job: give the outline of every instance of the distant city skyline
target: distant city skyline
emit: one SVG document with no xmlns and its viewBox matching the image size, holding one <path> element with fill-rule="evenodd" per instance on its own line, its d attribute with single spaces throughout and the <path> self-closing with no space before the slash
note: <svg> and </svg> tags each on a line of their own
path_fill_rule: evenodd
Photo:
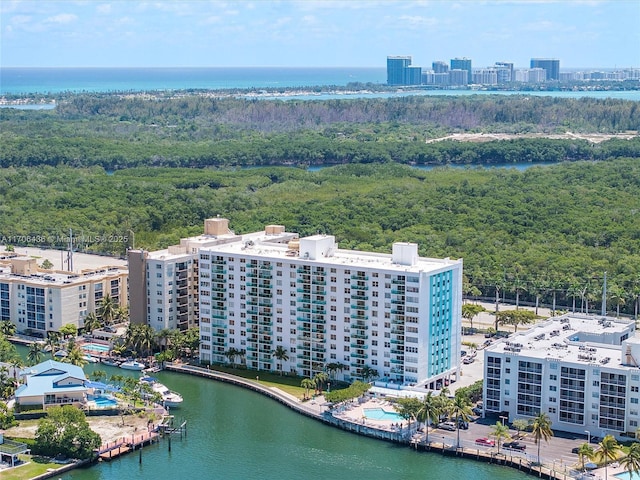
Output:
<svg viewBox="0 0 640 480">
<path fill-rule="evenodd" d="M 0 4 L 0 66 L 5 67 L 227 67 L 259 66 L 314 67 L 384 67 L 386 55 L 411 55 L 415 66 L 430 68 L 432 61 L 466 57 L 472 59 L 474 67 L 491 66 L 497 61 L 511 62 L 517 67 L 527 67 L 531 58 L 559 58 L 563 69 L 640 67 L 640 1 L 636 0 L 401 0 L 333 0 L 283 1 L 162 0 L 151 2 L 132 1 L 4 0 Z"/>
</svg>

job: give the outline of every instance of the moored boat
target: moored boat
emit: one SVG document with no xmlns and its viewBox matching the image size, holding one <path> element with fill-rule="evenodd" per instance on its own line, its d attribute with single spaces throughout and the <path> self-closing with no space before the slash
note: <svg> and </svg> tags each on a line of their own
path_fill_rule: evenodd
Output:
<svg viewBox="0 0 640 480">
<path fill-rule="evenodd" d="M 133 360 L 129 360 L 131 361 L 126 361 L 120 364 L 119 367 L 123 369 L 138 371 L 141 371 L 146 368 L 146 364 Z"/>
<path fill-rule="evenodd" d="M 163 405 L 166 407 L 175 408 L 180 406 L 183 401 L 183 397 L 178 393 L 170 390 L 163 384 L 157 381 L 157 378 L 146 376 L 140 378 L 140 383 L 149 385 L 151 387 L 153 394 L 157 393 L 161 396 Z M 146 397 L 149 398 L 151 394 Z"/>
</svg>

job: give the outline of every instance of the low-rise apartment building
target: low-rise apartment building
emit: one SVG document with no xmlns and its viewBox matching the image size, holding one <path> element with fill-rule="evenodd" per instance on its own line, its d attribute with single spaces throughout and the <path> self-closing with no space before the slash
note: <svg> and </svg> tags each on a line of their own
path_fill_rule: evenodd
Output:
<svg viewBox="0 0 640 480">
<path fill-rule="evenodd" d="M 96 269 L 90 269 L 72 272 L 39 269 L 35 258 L 5 254 L 0 260 L 0 321 L 8 320 L 16 325 L 18 332 L 28 332 L 44 338 L 49 331 L 58 331 L 63 325 L 72 324 L 79 328 L 84 327 L 84 320 L 89 313 L 97 313 L 103 296 L 110 295 L 115 305 L 126 306 L 128 301 L 127 296 L 128 273 L 126 268 L 119 266 L 107 266 Z"/>
<path fill-rule="evenodd" d="M 553 429 L 594 436 L 635 434 L 640 420 L 640 339 L 635 337 L 635 321 L 575 313 L 569 313 L 543 322 L 524 332 L 515 334 L 488 347 L 484 353 L 484 407 L 486 412 L 504 412 L 511 421 L 517 418 L 532 419 L 540 413 L 546 413 L 551 420 Z"/>
</svg>

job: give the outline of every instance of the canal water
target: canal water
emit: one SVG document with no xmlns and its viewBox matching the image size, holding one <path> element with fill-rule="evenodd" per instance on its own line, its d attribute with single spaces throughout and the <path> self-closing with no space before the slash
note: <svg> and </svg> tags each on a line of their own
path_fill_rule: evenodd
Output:
<svg viewBox="0 0 640 480">
<path fill-rule="evenodd" d="M 185 397 L 182 407 L 171 412 L 178 422 L 187 421 L 187 434 L 181 439 L 179 435 L 172 436 L 170 452 L 168 439 L 142 449 L 142 464 L 138 452 L 130 453 L 110 462 L 105 462 L 57 476 L 63 480 L 179 479 L 184 480 L 218 479 L 267 480 L 301 480 L 329 479 L 336 480 L 453 479 L 466 478 L 476 480 L 517 480 L 529 477 L 514 469 L 443 456 L 437 453 L 417 452 L 409 448 L 344 432 L 298 414 L 275 401 L 241 388 L 202 378 L 170 372 L 161 372 L 154 375 L 171 389 L 179 392 Z M 100 365 L 87 365 L 84 370 L 89 374 L 96 369 L 106 370 L 109 376 L 116 374 L 137 376 L 138 373 Z"/>
</svg>

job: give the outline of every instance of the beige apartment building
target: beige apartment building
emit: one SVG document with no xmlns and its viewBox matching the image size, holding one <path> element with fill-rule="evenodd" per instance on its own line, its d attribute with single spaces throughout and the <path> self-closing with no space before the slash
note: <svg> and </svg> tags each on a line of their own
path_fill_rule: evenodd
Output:
<svg viewBox="0 0 640 480">
<path fill-rule="evenodd" d="M 57 270 L 46 270 L 39 268 L 35 258 L 5 253 L 0 258 L 0 321 L 8 320 L 15 324 L 18 332 L 45 337 L 48 331 L 58 331 L 63 325 L 72 324 L 79 328 L 84 328 L 84 320 L 89 313 L 96 313 L 103 297 L 109 295 L 113 298 L 115 305 L 127 306 L 128 273 L 126 268 L 121 266 L 109 266 L 72 272 Z"/>
<path fill-rule="evenodd" d="M 213 218 L 204 220 L 204 234 L 181 239 L 179 244 L 158 251 L 128 250 L 130 317 L 132 324 L 147 324 L 157 331 L 165 329 L 177 329 L 184 330 L 199 325 L 199 293 L 198 255 L 201 248 L 239 241 L 242 237 L 237 235 L 228 228 L 228 219 Z"/>
</svg>

